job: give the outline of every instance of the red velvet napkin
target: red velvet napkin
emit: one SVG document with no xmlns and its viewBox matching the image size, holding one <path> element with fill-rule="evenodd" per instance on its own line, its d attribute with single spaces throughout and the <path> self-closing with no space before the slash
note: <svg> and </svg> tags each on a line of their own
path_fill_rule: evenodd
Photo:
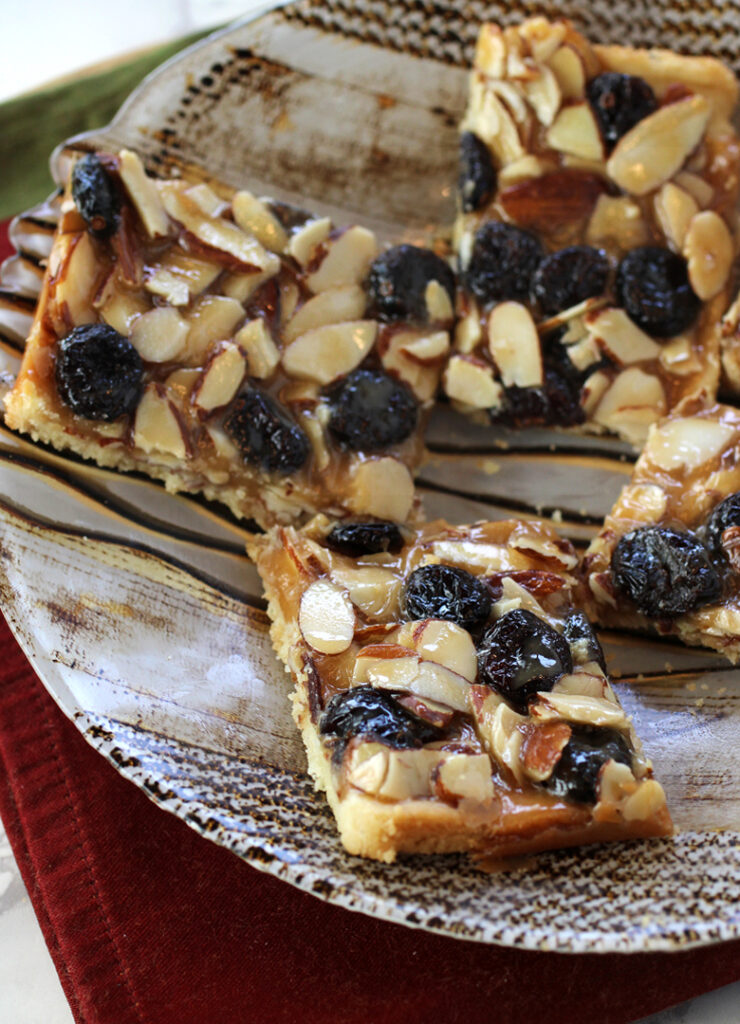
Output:
<svg viewBox="0 0 740 1024">
<path fill-rule="evenodd" d="M 533 1024 L 622 1024 L 740 978 L 740 941 L 679 954 L 573 956 L 522 952 L 455 940 L 383 922 L 331 906 L 249 866 L 156 807 L 97 754 L 56 707 L 0 619 L 0 813 L 76 1021 L 93 1024 L 365 1024 L 370 1021 L 386 1024 Z"/>
</svg>

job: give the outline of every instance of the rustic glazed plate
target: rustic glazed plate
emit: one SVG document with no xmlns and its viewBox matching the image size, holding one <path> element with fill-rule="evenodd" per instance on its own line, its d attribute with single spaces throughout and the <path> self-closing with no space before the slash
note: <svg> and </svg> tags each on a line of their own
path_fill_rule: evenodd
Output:
<svg viewBox="0 0 740 1024">
<path fill-rule="evenodd" d="M 453 936 L 522 947 L 576 952 L 674 950 L 740 936 L 740 673 L 712 654 L 645 639 L 608 637 L 607 652 L 624 702 L 667 790 L 679 833 L 670 840 L 549 853 L 505 872 L 486 875 L 458 856 L 411 858 L 387 867 L 345 855 L 324 802 L 313 793 L 288 709 L 289 681 L 271 651 L 258 578 L 243 553 L 244 528 L 218 507 L 170 494 L 143 478 L 115 474 L 37 446 L 3 428 L 0 437 L 0 584 L 6 617 L 52 695 L 93 745 L 159 804 L 252 864 L 341 906 Z M 466 60 L 482 14 L 516 16 L 513 7 L 472 3 L 347 3 L 318 0 L 296 4 L 217 34 L 165 65 L 138 88 L 109 127 L 66 144 L 53 159 L 58 181 L 71 148 L 136 146 L 153 169 L 181 175 L 202 164 L 217 178 L 348 221 L 360 220 L 388 238 L 423 238 L 451 216 L 456 147 L 455 125 L 464 101 Z M 537 431 L 510 434 L 479 430 L 441 408 L 427 433 L 432 456 L 420 475 L 427 513 L 460 522 L 476 518 L 557 513 L 558 528 L 578 544 L 586 544 L 629 474 L 631 454 L 623 444 Z M 721 27 L 738 14 L 735 4 L 707 3 L 696 16 L 653 2 L 649 19 L 635 16 L 643 4 L 558 4 L 596 38 L 669 45 L 694 52 L 721 52 L 735 42 Z M 16 370 L 53 233 L 54 200 L 17 219 L 12 237 L 19 254 L 5 265 L 0 284 L 0 353 L 7 378 Z"/>
</svg>

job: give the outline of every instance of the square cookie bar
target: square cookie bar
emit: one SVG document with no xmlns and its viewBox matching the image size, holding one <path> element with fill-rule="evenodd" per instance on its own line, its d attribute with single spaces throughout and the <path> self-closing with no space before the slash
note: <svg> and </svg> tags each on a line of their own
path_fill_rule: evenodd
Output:
<svg viewBox="0 0 740 1024">
<path fill-rule="evenodd" d="M 504 30 L 487 23 L 480 32 L 461 131 L 461 164 L 455 242 L 461 276 L 460 321 L 445 378 L 446 393 L 459 408 L 479 419 L 518 425 L 549 424 L 617 434 L 639 448 L 650 426 L 685 397 L 702 392 L 715 398 L 720 368 L 720 319 L 729 303 L 730 273 L 736 251 L 735 210 L 740 180 L 740 147 L 730 122 L 739 90 L 732 71 L 712 58 L 680 56 L 669 51 L 592 45 L 567 22 L 535 18 Z"/>
<path fill-rule="evenodd" d="M 423 417 L 437 390 L 453 320 L 454 278 L 449 266 L 430 250 L 404 245 L 381 252 L 373 233 L 360 226 L 335 230 L 328 218 L 314 218 L 239 190 L 149 177 L 134 151 L 87 155 L 74 163 L 36 315 L 17 382 L 5 402 L 6 424 L 39 440 L 119 470 L 137 470 L 164 481 L 170 491 L 198 492 L 263 525 L 296 521 L 319 510 L 407 519 L 417 513 L 411 473 L 421 457 Z"/>
<path fill-rule="evenodd" d="M 719 404 L 704 406 L 699 400 L 687 400 L 669 417 L 651 428 L 645 448 L 636 465 L 632 477 L 584 558 L 583 569 L 586 591 L 584 604 L 593 619 L 613 627 L 654 630 L 665 635 L 673 635 L 688 644 L 713 648 L 737 663 L 740 656 L 740 410 Z"/>
<path fill-rule="evenodd" d="M 390 862 L 399 854 L 463 851 L 502 856 L 591 842 L 670 834 L 671 826 L 664 793 L 608 680 L 602 650 L 587 618 L 572 605 L 577 557 L 572 547 L 544 523 L 509 521 L 454 527 L 435 521 L 415 531 L 388 522 L 332 521 L 320 515 L 302 530 L 281 526 L 247 543 L 265 586 L 275 649 L 294 678 L 293 713 L 304 739 L 310 772 L 335 814 L 342 842 L 350 853 Z"/>
</svg>

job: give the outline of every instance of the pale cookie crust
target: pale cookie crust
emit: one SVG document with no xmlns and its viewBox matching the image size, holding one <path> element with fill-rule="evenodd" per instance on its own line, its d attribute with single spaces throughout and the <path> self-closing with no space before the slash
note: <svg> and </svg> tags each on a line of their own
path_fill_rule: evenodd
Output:
<svg viewBox="0 0 740 1024">
<path fill-rule="evenodd" d="M 325 792 L 347 852 L 389 862 L 401 853 L 473 852 L 477 855 L 506 856 L 589 842 L 670 834 L 671 826 L 662 789 L 652 778 L 651 767 L 602 670 L 582 650 L 570 676 L 561 678 L 550 695 L 543 693 L 522 715 L 486 686 L 476 684 L 475 648 L 471 636 L 459 626 L 439 620 L 404 622 L 398 603 L 402 581 L 415 566 L 441 561 L 489 578 L 494 588 L 494 617 L 523 607 L 562 629 L 575 587 L 576 553 L 545 524 L 513 521 L 454 528 L 438 522 L 406 535 L 403 550 L 353 558 L 333 551 L 324 540 L 332 523 L 320 516 L 301 531 L 283 527 L 253 538 L 247 546 L 265 584 L 274 648 L 294 678 L 293 713 L 306 747 L 309 770 L 318 789 Z M 533 763 L 525 737 L 544 724 L 540 738 L 560 729 L 569 735 L 569 721 L 589 725 L 609 723 L 622 731 L 634 751 L 632 768 L 609 761 L 601 771 L 598 803 L 593 807 L 559 798 L 532 781 L 546 777 L 551 766 Z M 360 735 L 338 750 L 336 741 L 320 733 L 321 715 L 334 694 L 369 680 L 373 687 L 389 688 L 412 706 L 447 723 L 446 739 L 415 749 L 394 749 Z M 422 669 L 411 679 L 407 667 L 415 660 Z"/>
<path fill-rule="evenodd" d="M 687 400 L 669 417 L 651 428 L 645 448 L 636 464 L 632 477 L 588 550 L 583 563 L 584 588 L 583 603 L 592 619 L 608 626 L 642 630 L 651 629 L 663 635 L 674 635 L 687 645 L 711 647 L 735 662 L 740 661 L 740 598 L 733 573 L 726 573 L 725 591 L 721 600 L 679 617 L 653 622 L 638 612 L 613 583 L 610 568 L 613 551 L 622 536 L 641 527 L 665 524 L 700 530 L 713 509 L 728 496 L 740 491 L 740 410 L 720 404 L 704 406 L 699 400 Z M 724 543 L 729 567 L 734 567 L 733 539 L 727 530 Z"/>
<path fill-rule="evenodd" d="M 737 253 L 736 205 L 740 183 L 740 145 L 729 120 L 737 104 L 738 84 L 729 69 L 713 58 L 681 56 L 666 50 L 639 50 L 618 46 L 592 46 L 570 23 L 533 18 L 513 28 L 481 27 L 461 132 L 472 132 L 487 146 L 498 174 L 495 192 L 479 209 L 458 212 L 454 242 L 463 276 L 469 264 L 476 232 L 488 220 L 510 222 L 536 235 L 548 253 L 583 243 L 605 251 L 614 272 L 619 261 L 634 247 L 651 245 L 669 249 L 687 261 L 690 284 L 704 305 L 692 325 L 674 338 L 655 338 L 644 332 L 616 305 L 612 280 L 604 293 L 553 316 L 543 317 L 529 301 L 483 307 L 462 281 L 455 344 L 445 375 L 445 391 L 460 410 L 485 423 L 491 415 L 525 424 L 545 421 L 592 433 L 613 432 L 640 449 L 650 426 L 687 397 L 702 393 L 715 398 L 720 374 L 720 320 L 731 298 L 731 267 Z M 637 75 L 650 85 L 660 106 L 623 136 L 608 154 L 586 95 L 586 83 L 605 70 Z M 573 407 L 582 413 L 559 419 L 534 405 L 528 413 L 507 404 L 507 388 L 547 388 L 546 342 L 538 352 L 537 340 L 557 330 L 575 376 Z M 514 335 L 518 341 L 513 354 L 505 343 Z"/>
</svg>

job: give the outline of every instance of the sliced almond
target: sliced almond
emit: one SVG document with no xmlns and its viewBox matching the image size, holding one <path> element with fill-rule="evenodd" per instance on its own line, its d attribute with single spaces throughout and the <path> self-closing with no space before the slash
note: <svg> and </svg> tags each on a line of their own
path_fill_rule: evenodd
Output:
<svg viewBox="0 0 740 1024">
<path fill-rule="evenodd" d="M 475 133 L 491 150 L 499 164 L 504 165 L 520 159 L 526 155 L 516 123 L 504 104 L 480 77 L 474 76 L 471 80 L 469 105 L 467 114 L 461 125 L 462 131 L 469 130 Z"/>
<path fill-rule="evenodd" d="M 541 783 L 549 778 L 572 734 L 570 726 L 565 722 L 553 721 L 528 729 L 522 744 L 521 751 L 522 767 L 528 778 Z"/>
<path fill-rule="evenodd" d="M 220 287 L 220 291 L 226 296 L 235 299 L 243 304 L 247 302 L 263 284 L 275 276 L 280 267 L 278 262 L 274 267 L 263 272 L 226 274 Z"/>
<path fill-rule="evenodd" d="M 613 243 L 620 249 L 624 251 L 647 243 L 650 236 L 649 230 L 639 205 L 627 196 L 615 197 L 601 194 L 598 198 L 589 222 L 586 234 L 587 244 L 596 245 Z"/>
<path fill-rule="evenodd" d="M 56 276 L 53 295 L 56 303 L 60 309 L 66 306 L 67 315 L 64 319 L 74 327 L 96 321 L 96 315 L 92 305 L 97 283 L 101 275 L 101 268 L 88 232 L 75 237 L 70 238 L 67 258 L 62 264 Z"/>
<path fill-rule="evenodd" d="M 518 782 L 525 779 L 521 757 L 521 748 L 524 737 L 522 728 L 528 720 L 511 709 L 507 704 L 502 702 L 489 709 L 485 703 L 481 712 L 477 716 L 481 733 L 491 754 L 498 763 L 506 767 Z"/>
<path fill-rule="evenodd" d="M 548 692 L 539 692 L 534 702 L 530 703 L 529 712 L 532 717 L 541 721 L 557 719 L 600 727 L 628 730 L 629 722 L 621 706 L 608 699 L 575 694 Z"/>
<path fill-rule="evenodd" d="M 735 254 L 732 236 L 723 218 L 713 211 L 702 211 L 692 218 L 687 229 L 683 246 L 683 254 L 688 263 L 688 274 L 691 285 L 696 294 L 704 301 L 711 299 L 722 290 L 728 279 Z"/>
<path fill-rule="evenodd" d="M 432 347 L 436 347 L 440 340 L 436 335 L 444 335 L 449 347 L 449 336 L 443 331 L 430 336 L 418 331 L 409 330 L 396 332 L 391 337 L 381 357 L 384 368 L 396 375 L 408 385 L 421 403 L 428 403 L 435 396 L 439 384 L 441 368 L 438 359 L 432 360 L 430 365 L 426 365 L 409 352 L 415 344 L 432 339 Z"/>
<path fill-rule="evenodd" d="M 529 79 L 537 78 L 537 72 L 532 68 L 521 68 L 524 72 L 523 76 L 527 81 L 519 82 L 515 85 L 512 81 L 501 81 L 489 80 L 486 87 L 501 100 L 504 107 L 513 117 L 524 131 L 531 118 L 530 112 L 521 90 Z"/>
<path fill-rule="evenodd" d="M 301 632 L 307 644 L 321 653 L 331 655 L 341 653 L 349 648 L 354 637 L 355 621 L 355 613 L 352 605 L 343 588 L 327 579 L 319 579 L 312 583 L 301 596 L 298 619 Z"/>
<path fill-rule="evenodd" d="M 731 447 L 736 438 L 737 431 L 730 425 L 717 420 L 703 417 L 684 417 L 670 420 L 656 426 L 651 430 L 645 450 L 645 456 L 661 469 L 671 471 L 682 468 L 692 471 L 716 458 Z"/>
<path fill-rule="evenodd" d="M 534 553 L 544 559 L 557 562 L 562 569 L 573 569 L 579 562 L 578 556 L 570 542 L 562 538 L 532 531 L 526 529 L 521 532 L 517 531 L 513 533 L 509 541 L 510 548 L 524 552 Z"/>
<path fill-rule="evenodd" d="M 196 257 L 178 248 L 171 248 L 159 264 L 155 264 L 148 270 L 144 285 L 147 291 L 165 298 L 171 305 L 188 305 L 192 298 L 200 294 L 211 285 L 222 269 L 219 265 Z"/>
<path fill-rule="evenodd" d="M 604 156 L 602 139 L 592 111 L 588 103 L 581 102 L 562 108 L 546 134 L 547 144 L 555 150 L 588 160 L 600 161 Z"/>
<path fill-rule="evenodd" d="M 361 363 L 374 344 L 378 327 L 377 322 L 368 320 L 359 320 L 338 324 L 327 324 L 304 333 L 284 349 L 282 356 L 283 367 L 290 376 L 326 384 L 349 372 Z"/>
<path fill-rule="evenodd" d="M 464 355 L 472 352 L 483 337 L 480 312 L 474 303 L 469 312 L 459 320 L 455 328 L 455 348 Z"/>
<path fill-rule="evenodd" d="M 664 791 L 659 783 L 653 779 L 646 779 L 640 783 L 636 792 L 627 798 L 621 808 L 621 813 L 626 821 L 637 820 L 646 820 L 654 818 L 658 812 L 666 806 L 666 800 Z"/>
<path fill-rule="evenodd" d="M 405 356 L 423 366 L 434 365 L 446 356 L 450 348 L 450 338 L 448 332 L 444 331 L 434 331 L 436 332 L 417 334 L 411 331 L 401 350 Z"/>
<path fill-rule="evenodd" d="M 351 467 L 347 495 L 347 506 L 355 513 L 399 522 L 403 522 L 407 519 L 413 505 L 414 487 L 410 472 L 405 465 L 389 456 L 358 461 Z"/>
<path fill-rule="evenodd" d="M 401 587 L 401 579 L 393 571 L 377 566 L 362 566 L 354 568 L 337 567 L 332 570 L 332 578 L 346 589 L 353 604 L 365 614 L 381 621 L 398 614 L 398 604 Z"/>
<path fill-rule="evenodd" d="M 130 340 L 143 360 L 150 362 L 166 362 L 177 359 L 184 350 L 190 326 L 174 308 L 164 306 L 153 308 L 136 319 L 132 325 Z"/>
<path fill-rule="evenodd" d="M 534 79 L 523 84 L 523 90 L 528 101 L 534 110 L 540 123 L 545 126 L 551 126 L 560 108 L 562 96 L 558 80 L 552 69 L 545 64 L 539 67 L 539 75 Z"/>
<path fill-rule="evenodd" d="M 510 185 L 546 174 L 557 169 L 555 162 L 544 158 L 526 154 L 524 157 L 509 164 L 502 168 L 498 175 L 498 184 L 501 189 Z"/>
<path fill-rule="evenodd" d="M 139 215 L 149 238 L 164 237 L 170 232 L 170 223 L 163 205 L 158 191 L 152 180 L 147 176 L 139 156 L 130 150 L 122 149 L 119 153 L 119 173 L 127 192 Z"/>
<path fill-rule="evenodd" d="M 582 407 L 587 417 L 591 417 L 596 408 L 609 387 L 611 378 L 603 370 L 597 370 L 588 377 L 584 383 L 581 393 L 581 401 Z"/>
<path fill-rule="evenodd" d="M 586 76 L 584 64 L 578 53 L 570 46 L 566 44 L 559 47 L 549 58 L 547 62 L 557 80 L 560 90 L 563 100 L 579 100 L 583 98 L 585 89 Z"/>
<path fill-rule="evenodd" d="M 570 223 L 589 216 L 599 196 L 605 192 L 607 185 L 601 176 L 579 170 L 561 170 L 521 182 L 500 190 L 498 199 L 506 213 L 516 224 L 545 232 L 552 231 L 553 225 Z"/>
<path fill-rule="evenodd" d="M 603 349 L 614 361 L 623 366 L 638 362 L 656 359 L 660 356 L 661 348 L 652 338 L 639 329 L 621 308 L 608 307 L 589 315 L 586 319 L 587 329 Z"/>
<path fill-rule="evenodd" d="M 667 502 L 666 494 L 660 486 L 653 484 L 631 484 L 622 489 L 619 499 L 619 510 L 621 515 L 625 515 L 639 523 L 651 523 L 658 522 L 665 513 Z"/>
<path fill-rule="evenodd" d="M 397 688 L 406 689 L 417 696 L 441 703 L 462 712 L 469 712 L 471 705 L 471 695 L 470 684 L 467 680 L 445 667 L 430 660 L 417 659 L 415 674 L 406 680 L 405 685 L 401 686 L 398 678 L 393 671 L 394 662 L 380 663 L 377 668 L 370 672 L 370 680 L 373 685 L 393 690 Z"/>
<path fill-rule="evenodd" d="M 700 372 L 702 368 L 702 362 L 699 349 L 695 346 L 691 336 L 679 335 L 662 345 L 660 357 L 661 364 L 673 375 L 684 376 Z"/>
<path fill-rule="evenodd" d="M 711 204 L 714 196 L 714 190 L 711 184 L 703 178 L 688 171 L 681 171 L 675 177 L 675 184 L 688 192 L 695 200 L 700 208 L 705 209 Z"/>
<path fill-rule="evenodd" d="M 312 259 L 318 246 L 323 244 L 328 238 L 331 228 L 331 221 L 329 217 L 311 220 L 299 228 L 291 235 L 287 248 L 289 254 L 303 267 L 308 266 Z"/>
<path fill-rule="evenodd" d="M 500 382 L 495 380 L 492 368 L 471 357 L 453 355 L 450 359 L 443 378 L 444 391 L 450 399 L 471 409 L 482 409 L 497 408 L 503 403 L 504 389 Z"/>
<path fill-rule="evenodd" d="M 711 106 L 705 97 L 696 94 L 663 107 L 637 123 L 617 144 L 607 164 L 608 174 L 619 187 L 634 195 L 645 195 L 673 177 L 699 143 L 705 131 L 711 111 Z"/>
<path fill-rule="evenodd" d="M 198 183 L 200 184 L 184 188 L 183 195 L 203 213 L 210 217 L 219 217 L 224 211 L 227 205 L 206 182 Z"/>
<path fill-rule="evenodd" d="M 416 625 L 413 634 L 413 647 L 423 659 L 440 664 L 466 679 L 470 682 L 474 682 L 477 674 L 477 656 L 475 646 L 469 633 L 455 623 L 441 620 L 430 619 Z"/>
<path fill-rule="evenodd" d="M 504 77 L 506 66 L 506 49 L 501 28 L 491 23 L 483 23 L 480 28 L 477 39 L 474 57 L 474 67 L 492 78 L 497 79 Z"/>
<path fill-rule="evenodd" d="M 425 303 L 430 323 L 443 323 L 454 319 L 454 309 L 447 289 L 436 280 L 430 280 L 425 290 Z"/>
<path fill-rule="evenodd" d="M 226 343 L 217 351 L 209 361 L 194 392 L 193 399 L 198 408 L 206 412 L 225 406 L 234 398 L 245 376 L 246 366 L 244 356 L 238 345 L 231 343 Z"/>
<path fill-rule="evenodd" d="M 635 791 L 637 784 L 633 773 L 629 766 L 610 759 L 603 766 L 599 775 L 599 804 L 620 804 L 625 796 L 629 795 Z"/>
<path fill-rule="evenodd" d="M 518 28 L 518 34 L 527 44 L 534 60 L 539 63 L 548 62 L 567 34 L 565 22 L 551 21 L 541 15 L 526 19 Z"/>
<path fill-rule="evenodd" d="M 327 251 L 317 270 L 310 274 L 306 280 L 307 286 L 315 293 L 338 287 L 360 284 L 366 276 L 372 262 L 378 254 L 378 245 L 373 233 L 363 227 L 355 226 L 346 230 L 337 238 L 326 244 Z"/>
<path fill-rule="evenodd" d="M 674 251 L 681 252 L 688 227 L 690 222 L 699 209 L 698 205 L 692 195 L 677 185 L 671 182 L 666 182 L 654 197 L 654 209 L 660 227 Z"/>
<path fill-rule="evenodd" d="M 291 342 L 309 330 L 329 324 L 337 324 L 343 321 L 357 321 L 364 315 L 366 304 L 366 296 L 364 290 L 357 284 L 343 287 L 328 289 L 311 298 L 293 314 L 284 328 L 283 335 L 286 344 Z"/>
<path fill-rule="evenodd" d="M 666 413 L 666 400 L 662 385 L 658 377 L 633 366 L 622 371 L 613 381 L 593 414 L 594 420 L 608 429 L 619 434 L 635 445 L 642 445 L 646 437 L 649 426 Z"/>
<path fill-rule="evenodd" d="M 287 233 L 281 224 L 264 203 L 258 199 L 250 191 L 242 190 L 235 193 L 232 199 L 232 211 L 235 221 L 240 228 L 249 234 L 253 235 L 265 248 L 275 253 L 283 252 L 287 245 L 288 239 Z"/>
<path fill-rule="evenodd" d="M 173 456 L 179 460 L 185 459 L 188 453 L 180 422 L 171 401 L 167 398 L 161 386 L 153 382 L 145 388 L 136 411 L 134 423 L 133 440 L 134 445 L 145 453 L 157 452 Z"/>
<path fill-rule="evenodd" d="M 165 386 L 166 394 L 180 410 L 184 410 L 189 403 L 192 391 L 200 377 L 200 371 L 196 368 L 181 368 L 174 371 L 166 377 Z"/>
<path fill-rule="evenodd" d="M 593 336 L 587 335 L 574 344 L 568 345 L 567 350 L 568 357 L 573 365 L 582 372 L 601 360 L 602 353 Z"/>
<path fill-rule="evenodd" d="M 431 795 L 431 776 L 433 771 L 444 757 L 441 751 L 422 748 L 407 750 L 391 750 L 388 755 L 388 768 L 385 779 L 377 793 L 378 797 L 386 800 L 399 801 L 423 797 Z"/>
<path fill-rule="evenodd" d="M 505 386 L 515 385 L 521 387 L 540 386 L 543 382 L 543 368 L 538 332 L 529 310 L 519 303 L 510 301 L 501 303 L 494 308 L 489 317 L 488 330 L 489 348 Z"/>
<path fill-rule="evenodd" d="M 487 803 L 493 799 L 494 791 L 490 758 L 485 754 L 472 755 L 468 754 L 451 754 L 440 763 L 436 775 L 437 790 L 443 798 L 450 797 L 471 801 L 477 803 Z"/>
<path fill-rule="evenodd" d="M 240 303 L 228 297 L 215 295 L 206 295 L 198 301 L 188 319 L 189 327 L 185 356 L 192 364 L 202 360 L 213 342 L 230 339 L 233 335 L 237 324 L 244 319 L 244 310 Z"/>
<path fill-rule="evenodd" d="M 270 377 L 280 362 L 280 353 L 265 323 L 260 317 L 246 323 L 234 336 L 234 340 L 244 351 L 247 357 L 249 376 L 260 379 Z"/>
<path fill-rule="evenodd" d="M 194 200 L 192 189 L 186 192 L 174 187 L 177 183 L 168 182 L 169 188 L 162 189 L 162 200 L 167 213 L 185 227 L 206 249 L 225 254 L 229 258 L 228 263 L 231 269 L 243 269 L 247 271 L 265 271 L 276 272 L 279 266 L 279 258 L 265 249 L 256 239 L 244 232 L 234 224 L 223 219 L 211 216 L 203 212 L 202 205 Z"/>
<path fill-rule="evenodd" d="M 387 777 L 390 748 L 376 743 L 361 743 L 352 748 L 345 767 L 347 783 L 362 791 L 372 795 L 376 795 Z"/>
<path fill-rule="evenodd" d="M 139 294 L 126 289 L 117 290 L 113 289 L 108 294 L 99 310 L 102 319 L 121 334 L 128 336 L 136 319 L 151 308 L 148 302 Z"/>
</svg>

